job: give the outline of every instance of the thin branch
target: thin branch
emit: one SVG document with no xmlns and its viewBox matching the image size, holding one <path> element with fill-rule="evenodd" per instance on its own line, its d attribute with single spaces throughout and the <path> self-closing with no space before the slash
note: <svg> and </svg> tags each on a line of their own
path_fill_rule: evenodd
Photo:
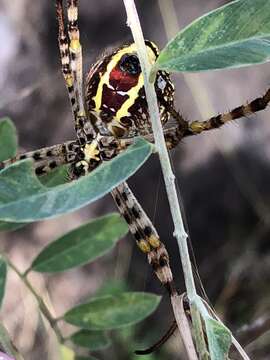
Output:
<svg viewBox="0 0 270 360">
<path fill-rule="evenodd" d="M 39 307 L 39 309 L 49 323 L 55 334 L 59 343 L 64 343 L 64 338 L 58 326 L 56 317 L 54 318 L 44 301 L 37 292 L 34 288 L 33 286 L 27 278 L 25 274 L 21 273 L 14 263 L 11 262 L 6 256 L 2 255 L 5 259 L 7 263 L 7 264 L 18 276 L 36 299 Z"/>
<path fill-rule="evenodd" d="M 133 35 L 134 40 L 137 46 L 138 55 L 140 62 L 144 78 L 144 83 L 147 101 L 149 109 L 155 141 L 155 145 L 159 155 L 167 192 L 169 202 L 175 229 L 174 234 L 178 243 L 187 292 L 190 304 L 192 320 L 197 350 L 201 359 L 207 359 L 208 355 L 205 340 L 203 334 L 202 321 L 199 313 L 194 303 L 194 301 L 197 296 L 187 244 L 187 235 L 185 231 L 180 209 L 175 183 L 175 177 L 172 171 L 161 124 L 159 117 L 159 110 L 155 91 L 154 84 L 149 82 L 149 80 L 151 70 L 147 55 L 146 49 L 138 15 L 136 9 L 135 4 L 133 0 L 123 0 L 125 5 L 129 25 Z M 177 307 L 173 305 L 173 309 L 177 319 Z"/>
</svg>

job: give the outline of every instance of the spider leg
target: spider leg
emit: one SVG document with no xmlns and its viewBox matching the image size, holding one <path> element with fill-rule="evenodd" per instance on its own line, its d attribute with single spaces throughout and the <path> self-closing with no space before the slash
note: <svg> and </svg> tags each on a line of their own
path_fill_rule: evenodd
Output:
<svg viewBox="0 0 270 360">
<path fill-rule="evenodd" d="M 69 47 L 70 54 L 71 68 L 75 84 L 75 89 L 78 101 L 78 114 L 85 114 L 83 98 L 83 93 L 82 89 L 83 85 L 82 72 L 82 47 L 80 41 L 80 34 L 78 26 L 78 0 L 68 0 L 67 3 L 68 8 L 67 12 L 68 18 L 68 32 L 70 44 Z"/>
<path fill-rule="evenodd" d="M 17 155 L 15 157 L 2 162 L 0 162 L 0 170 L 15 162 L 24 159 L 32 159 L 34 163 L 34 168 L 38 176 L 47 173 L 58 166 L 69 163 L 75 160 L 76 156 L 79 146 L 78 142 L 74 141 L 69 141 L 62 144 L 56 145 Z"/>
<path fill-rule="evenodd" d="M 71 179 L 76 179 L 80 177 L 85 175 L 93 170 L 103 161 L 107 161 L 112 159 L 116 156 L 123 150 L 127 148 L 132 142 L 127 142 L 118 140 L 112 136 L 103 136 L 97 133 L 97 137 L 90 142 L 88 142 L 85 144 L 81 145 L 79 150 L 77 151 L 77 155 L 75 160 L 71 167 L 70 172 Z"/>
<path fill-rule="evenodd" d="M 250 115 L 265 109 L 268 105 L 270 101 L 270 89 L 268 89 L 265 94 L 261 97 L 259 97 L 250 102 L 245 105 L 239 106 L 228 112 L 214 116 L 207 120 L 201 122 L 195 121 L 190 123 L 188 129 L 183 136 L 195 135 L 200 133 L 204 131 L 207 131 L 218 128 L 230 121 Z"/>
<path fill-rule="evenodd" d="M 174 334 L 178 327 L 176 321 L 174 320 L 171 325 L 170 327 L 164 335 L 154 344 L 148 348 L 143 350 L 136 350 L 135 353 L 137 355 L 145 355 L 150 354 L 154 352 L 160 348 L 170 337 Z"/>
<path fill-rule="evenodd" d="M 216 129 L 233 120 L 250 115 L 265 109 L 270 102 L 270 89 L 268 89 L 264 95 L 253 100 L 245 105 L 239 106 L 228 112 L 214 116 L 204 121 L 194 121 L 190 123 L 186 122 L 183 118 L 178 112 L 173 109 L 169 109 L 172 116 L 178 123 L 178 125 L 169 129 L 165 130 L 165 138 L 168 148 L 171 149 L 178 145 L 184 136 L 185 137 L 199 134 L 205 131 Z"/>
<path fill-rule="evenodd" d="M 69 44 L 67 36 L 65 30 L 64 17 L 63 4 L 63 0 L 56 0 L 56 16 L 58 24 L 58 42 L 60 53 L 62 71 L 65 82 L 67 88 L 72 109 L 74 118 L 75 119 L 78 111 L 75 92 L 74 87 L 74 81 L 71 69 L 70 63 Z"/>
<path fill-rule="evenodd" d="M 79 132 L 83 131 L 86 135 L 88 141 L 93 140 L 96 136 L 96 132 L 92 124 L 97 120 L 91 118 L 96 116 L 91 113 L 87 118 L 86 114 L 83 95 L 83 68 L 82 47 L 80 41 L 80 33 L 78 23 L 78 0 L 68 0 L 67 2 L 68 8 L 67 12 L 68 18 L 68 34 L 70 43 L 69 50 L 70 51 L 71 67 L 72 72 L 74 81 L 74 85 L 77 101 L 78 107 L 78 111 L 76 121 L 76 131 Z"/>
<path fill-rule="evenodd" d="M 76 134 L 81 144 L 85 144 L 87 141 L 91 141 L 96 137 L 96 133 L 91 123 L 88 119 L 84 110 L 82 74 L 82 52 L 79 39 L 78 20 L 78 12 L 77 1 L 72 0 L 68 1 L 68 37 L 65 28 L 64 18 L 63 1 L 61 0 L 56 0 L 56 15 L 58 23 L 58 41 L 62 66 L 62 71 L 68 92 L 72 108 Z"/>
<path fill-rule="evenodd" d="M 162 284 L 168 291 L 171 297 L 177 295 L 172 273 L 169 263 L 169 256 L 165 247 L 161 241 L 157 232 L 154 226 L 130 189 L 127 183 L 125 182 L 113 189 L 111 193 L 120 212 L 128 224 L 131 234 L 133 235 L 140 250 L 146 254 L 148 258 L 148 261 L 157 277 Z"/>
</svg>

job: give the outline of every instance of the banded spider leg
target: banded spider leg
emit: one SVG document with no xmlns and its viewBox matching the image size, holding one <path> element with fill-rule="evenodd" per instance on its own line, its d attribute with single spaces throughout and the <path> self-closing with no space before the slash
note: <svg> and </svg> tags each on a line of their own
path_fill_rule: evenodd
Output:
<svg viewBox="0 0 270 360">
<path fill-rule="evenodd" d="M 220 114 L 214 116 L 206 120 L 202 121 L 193 121 L 189 123 L 185 121 L 181 115 L 173 108 L 170 109 L 170 113 L 173 118 L 177 121 L 178 125 L 165 130 L 164 134 L 166 142 L 168 149 L 176 147 L 183 138 L 189 136 L 197 135 L 206 131 L 217 129 L 231 121 L 254 114 L 258 112 L 266 109 L 270 102 L 270 88 L 268 88 L 264 95 L 253 100 L 247 103 L 248 104 L 241 105 L 227 112 Z"/>
</svg>

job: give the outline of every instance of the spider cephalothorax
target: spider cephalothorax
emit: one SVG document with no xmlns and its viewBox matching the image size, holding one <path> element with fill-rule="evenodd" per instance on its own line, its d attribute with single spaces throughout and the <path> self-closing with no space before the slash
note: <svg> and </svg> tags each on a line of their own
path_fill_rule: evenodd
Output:
<svg viewBox="0 0 270 360">
<path fill-rule="evenodd" d="M 94 112 L 98 114 L 97 125 L 100 131 L 108 131 L 115 136 L 120 137 L 131 137 L 139 134 L 144 135 L 151 131 L 151 127 L 145 94 L 143 76 L 136 50 L 136 45 L 133 43 L 118 48 L 104 57 L 91 67 L 87 77 L 86 90 L 86 102 L 88 112 Z M 174 95 L 174 87 L 167 72 L 163 71 L 159 71 L 156 76 L 155 85 L 159 105 L 161 121 L 164 123 L 169 119 L 169 109 L 172 107 Z M 151 64 L 154 63 L 158 55 L 158 48 L 153 42 L 145 41 L 148 55 Z"/>
</svg>

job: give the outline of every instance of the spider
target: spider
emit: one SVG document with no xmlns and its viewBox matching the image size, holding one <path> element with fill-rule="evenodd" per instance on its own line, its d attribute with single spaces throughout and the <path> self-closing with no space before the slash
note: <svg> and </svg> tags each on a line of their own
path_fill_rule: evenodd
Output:
<svg viewBox="0 0 270 360">
<path fill-rule="evenodd" d="M 85 175 L 95 169 L 101 162 L 109 160 L 116 156 L 130 145 L 136 136 L 142 136 L 153 143 L 150 118 L 146 99 L 142 72 L 134 43 L 126 44 L 102 56 L 88 71 L 84 88 L 82 68 L 82 49 L 78 24 L 78 0 L 67 0 L 67 20 L 66 22 L 62 0 L 56 0 L 56 15 L 58 23 L 58 42 L 60 53 L 62 71 L 72 109 L 77 140 L 71 141 L 19 155 L 0 164 L 0 169 L 20 159 L 33 158 L 36 174 L 40 176 L 61 165 L 69 164 L 69 177 L 71 181 Z M 164 71 L 158 71 L 155 80 L 155 88 L 158 102 L 161 121 L 164 127 L 164 135 L 168 149 L 173 149 L 185 137 L 199 134 L 203 132 L 218 128 L 228 122 L 265 109 L 270 101 L 270 88 L 263 96 L 223 114 L 219 114 L 204 121 L 197 121 L 187 122 L 174 107 L 174 87 L 169 74 Z M 148 261 L 160 282 L 165 286 L 171 296 L 177 295 L 169 262 L 169 255 L 155 228 L 135 197 L 126 182 L 112 190 L 112 195 L 120 212 L 125 219 L 133 236 L 140 250 L 147 255 Z M 151 64 L 155 62 L 159 53 L 157 46 L 151 41 L 145 40 L 149 60 Z M 165 126 L 170 118 L 174 119 L 174 124 L 170 126 Z"/>
</svg>

